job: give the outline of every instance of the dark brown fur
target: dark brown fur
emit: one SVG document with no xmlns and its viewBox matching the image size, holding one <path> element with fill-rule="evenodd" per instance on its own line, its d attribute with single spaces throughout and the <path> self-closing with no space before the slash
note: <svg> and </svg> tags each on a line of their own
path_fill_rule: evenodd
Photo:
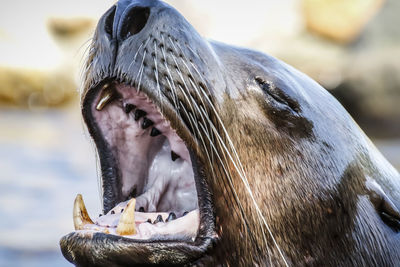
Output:
<svg viewBox="0 0 400 267">
<path fill-rule="evenodd" d="M 181 264 L 196 265 L 264 266 L 268 265 L 281 266 L 287 264 L 294 266 L 397 266 L 400 261 L 400 214 L 400 178 L 398 172 L 385 160 L 338 102 L 319 85 L 306 76 L 276 59 L 261 53 L 205 40 L 172 8 L 158 1 L 144 0 L 137 3 L 142 6 L 148 6 L 152 12 L 144 29 L 136 35 L 127 38 L 109 29 L 120 19 L 118 11 L 111 9 L 100 21 L 94 38 L 86 72 L 85 86 L 82 96 L 84 118 L 99 150 L 105 186 L 105 211 L 109 210 L 116 202 L 116 197 L 108 187 L 116 177 L 100 133 L 88 108 L 98 92 L 99 85 L 107 79 L 138 86 L 136 78 L 140 63 L 132 64 L 135 53 L 147 39 L 156 44 L 156 50 L 152 45 L 146 46 L 146 53 L 142 88 L 163 110 L 165 115 L 191 150 L 199 192 L 199 200 L 202 217 L 199 238 L 192 244 L 159 243 L 149 244 L 134 243 L 121 237 L 112 237 L 101 234 L 84 237 L 72 233 L 61 240 L 61 247 L 68 260 L 79 265 Z M 186 88 L 198 105 L 203 107 L 218 134 L 204 121 L 204 116 L 188 106 L 188 101 L 179 93 L 182 104 L 211 133 L 209 142 L 205 133 L 191 125 L 190 119 L 171 104 L 171 89 L 165 79 L 159 81 L 163 99 L 157 98 L 153 59 L 150 55 L 158 54 L 160 45 L 166 49 L 168 56 L 166 63 L 173 71 L 172 78 L 176 84 L 182 83 L 173 58 L 195 65 L 198 72 L 191 66 L 188 71 L 181 65 L 181 74 L 189 85 L 191 80 L 205 94 L 200 98 L 193 87 Z M 255 199 L 254 204 L 236 165 L 241 164 Z M 257 205 L 270 229 L 270 233 L 257 212 Z M 181 52 L 174 50 L 172 43 L 182 46 Z M 161 63 L 158 67 L 161 74 L 167 72 Z M 120 1 L 121 9 L 129 1 Z M 163 36 L 172 40 L 164 43 Z"/>
</svg>

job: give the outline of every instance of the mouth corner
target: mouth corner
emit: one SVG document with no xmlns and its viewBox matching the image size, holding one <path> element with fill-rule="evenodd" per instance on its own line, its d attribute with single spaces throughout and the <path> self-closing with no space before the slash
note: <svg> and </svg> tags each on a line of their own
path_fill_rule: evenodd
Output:
<svg viewBox="0 0 400 267">
<path fill-rule="evenodd" d="M 162 99 L 156 99 L 144 89 L 140 90 L 128 85 L 107 79 L 91 88 L 83 98 L 82 111 L 85 122 L 96 146 L 101 168 L 103 191 L 103 204 L 104 214 L 92 220 L 87 214 L 81 195 L 76 198 L 74 206 L 74 223 L 76 231 L 62 238 L 60 242 L 64 256 L 71 262 L 75 262 L 78 249 L 96 247 L 105 255 L 112 257 L 121 246 L 132 255 L 137 254 L 141 260 L 137 263 L 167 263 L 188 262 L 201 258 L 212 246 L 218 237 L 215 231 L 215 221 L 210 191 L 204 176 L 203 163 L 193 142 L 188 141 L 189 132 L 182 122 L 176 123 L 178 117 Z M 164 253 L 153 254 L 160 250 Z"/>
</svg>

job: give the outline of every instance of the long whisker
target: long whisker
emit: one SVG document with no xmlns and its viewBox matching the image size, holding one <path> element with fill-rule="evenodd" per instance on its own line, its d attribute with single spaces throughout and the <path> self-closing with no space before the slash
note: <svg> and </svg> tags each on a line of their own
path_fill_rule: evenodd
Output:
<svg viewBox="0 0 400 267">
<path fill-rule="evenodd" d="M 214 170 L 210 155 L 208 155 L 212 152 L 209 153 L 205 142 L 201 134 L 200 134 L 199 135 L 200 139 L 206 153 L 209 164 L 213 177 L 216 177 L 215 170 Z M 191 125 L 195 125 L 193 126 L 197 128 L 195 129 L 200 133 L 199 125 L 198 123 L 195 123 L 196 121 L 192 115 L 187 111 L 184 105 L 182 105 L 182 109 L 186 116 L 187 117 L 189 118 L 190 122 Z M 225 163 L 221 160 L 220 162 L 222 166 L 226 176 L 231 174 L 228 174 L 227 169 L 228 171 L 230 170 L 225 167 Z M 217 178 L 217 182 L 221 185 L 221 180 Z M 234 195 L 235 193 L 236 197 L 235 199 L 237 200 L 237 195 L 235 190 Z M 227 203 L 227 200 L 229 199 L 230 201 L 230 198 L 228 198 L 224 198 Z M 215 153 L 218 153 L 218 150 L 214 149 Z M 242 215 L 241 218 L 242 218 L 244 222 L 245 220 Z M 222 182 L 225 183 L 225 180 L 222 179 Z M 208 135 L 207 138 L 209 138 Z M 226 204 L 230 205 L 229 204 L 229 203 Z"/>
<path fill-rule="evenodd" d="M 229 186 L 225 188 L 230 188 L 231 191 L 235 200 L 239 207 L 239 216 L 248 229 L 250 229 L 250 227 L 247 222 L 246 219 L 245 212 L 235 188 L 234 187 L 231 179 L 230 178 L 226 180 L 228 180 Z M 223 153 L 224 161 L 219 154 L 219 151 L 211 141 L 211 140 L 207 134 L 206 136 L 207 138 L 210 143 L 213 150 L 222 167 L 224 172 L 227 177 L 231 177 L 231 173 L 229 169 L 225 166 L 225 162 L 227 162 L 225 155 L 225 153 Z M 204 133 L 205 132 L 205 128 L 201 123 L 200 126 Z M 251 237 L 254 239 L 253 235 Z M 256 244 L 256 242 L 253 243 Z"/>
<path fill-rule="evenodd" d="M 210 120 L 210 124 L 211 126 L 213 131 L 216 135 L 230 159 L 236 170 L 240 176 L 242 180 L 245 185 L 246 189 L 250 196 L 253 202 L 256 209 L 256 211 L 260 219 L 266 227 L 268 232 L 283 260 L 288 267 L 286 260 L 283 256 L 283 254 L 274 237 L 268 223 L 266 221 L 259 208 L 259 207 L 256 202 L 254 196 L 250 187 L 249 186 L 247 178 L 242 176 L 244 175 L 239 169 L 239 168 L 236 163 L 225 144 L 222 138 L 218 133 L 218 131 L 212 123 Z"/>
<path fill-rule="evenodd" d="M 167 64 L 167 60 L 164 47 L 162 47 L 161 50 L 163 55 L 164 61 L 164 65 L 167 70 L 169 76 L 172 82 L 172 87 L 170 86 L 173 96 L 173 100 L 176 108 L 177 110 L 178 106 L 177 101 L 178 101 L 177 97 L 175 84 L 174 84 L 172 75 L 170 70 Z M 164 44 L 165 42 L 164 37 L 165 36 L 161 35 L 163 42 Z"/>
<path fill-rule="evenodd" d="M 253 193 L 248 182 L 244 169 L 237 152 L 229 135 L 218 113 L 211 100 L 209 99 L 207 94 L 201 90 L 204 96 L 216 117 L 221 127 L 226 138 L 227 138 L 228 144 L 231 149 L 233 153 L 233 157 L 229 152 L 227 147 L 222 139 L 219 134 L 216 136 L 220 139 L 220 143 L 224 146 L 223 147 L 230 159 L 245 186 L 246 190 L 250 197 L 256 210 L 257 214 L 262 222 L 265 226 L 274 244 L 278 251 L 286 266 L 288 266 L 288 264 L 271 230 L 256 201 Z M 215 128 L 214 124 L 210 121 L 210 126 L 213 127 L 213 132 L 218 134 L 218 132 Z M 194 67 L 194 68 L 200 77 L 204 80 L 201 73 Z M 204 115 L 209 120 L 208 116 Z M 171 43 L 173 43 L 171 39 Z"/>
<path fill-rule="evenodd" d="M 190 62 L 187 57 L 185 53 L 179 43 L 176 43 L 176 44 L 179 48 L 181 52 L 181 53 L 185 59 L 184 61 L 181 57 L 181 60 L 182 62 L 192 77 L 194 77 L 194 76 L 191 70 L 186 63 L 185 60 Z M 205 106 L 205 104 L 201 95 L 199 91 L 200 90 L 191 78 L 189 76 L 189 81 L 194 89 L 203 106 Z M 170 42 L 174 47 L 176 51 L 176 45 L 175 47 L 174 43 L 170 37 L 169 40 Z M 208 133 L 208 128 L 206 128 L 207 130 L 207 134 L 211 136 L 212 140 L 213 143 L 214 141 L 213 135 L 210 135 L 209 131 Z M 204 123 L 205 123 L 204 118 L 202 118 L 203 122 Z M 199 113 L 201 114 L 200 110 Z M 176 52 L 178 52 L 177 50 Z"/>
<path fill-rule="evenodd" d="M 140 92 L 141 81 L 142 79 L 144 68 L 144 61 L 146 54 L 146 52 L 148 51 L 144 50 L 143 57 L 141 65 L 139 72 L 140 73 L 140 77 L 139 79 L 137 91 Z"/>
<path fill-rule="evenodd" d="M 205 124 L 204 117 L 204 116 L 208 116 L 205 114 L 203 115 L 200 110 L 195 100 L 194 100 L 189 92 L 186 94 L 183 89 L 178 85 L 191 108 L 193 111 L 193 106 L 195 106 L 200 114 L 203 121 Z M 246 221 L 244 215 L 244 211 L 240 201 L 234 188 L 231 179 L 229 179 L 231 191 L 232 189 L 233 191 L 236 199 L 238 204 L 239 204 L 242 215 L 241 217 L 244 222 L 246 223 Z M 173 55 L 173 59 L 177 67 L 177 70 L 186 90 L 189 91 L 178 64 L 175 57 Z M 203 128 L 207 137 L 210 136 L 209 131 Z M 172 40 L 170 37 L 170 41 L 174 48 L 175 48 L 175 52 L 177 52 Z M 210 141 L 209 141 L 212 146 L 213 142 L 210 138 Z M 230 172 L 228 176 L 227 174 L 227 177 L 231 177 Z M 191 98 L 189 101 L 189 96 Z M 194 129 L 193 127 L 192 125 L 192 129 Z M 229 153 L 229 151 L 226 152 Z M 187 65 L 186 66 L 188 69 Z"/>
<path fill-rule="evenodd" d="M 156 43 L 154 40 L 154 51 L 155 57 L 153 57 L 154 61 L 155 68 L 154 73 L 156 78 L 157 88 L 157 94 L 160 102 L 161 104 L 161 91 L 160 87 L 159 78 L 158 66 L 157 61 L 158 63 L 157 56 L 157 50 Z M 161 106 L 162 108 L 162 105 Z"/>
<path fill-rule="evenodd" d="M 178 65 L 177 70 L 180 77 L 183 83 L 185 88 L 182 88 L 179 84 L 178 87 L 182 93 L 190 107 L 193 111 L 193 106 L 195 107 L 200 115 L 202 114 L 196 102 L 190 94 L 187 86 L 182 74 Z M 200 124 L 201 127 L 208 139 L 219 159 L 223 167 L 225 173 L 227 177 L 231 177 L 230 170 L 226 168 L 224 162 L 219 155 L 217 149 L 213 146 L 213 142 L 211 141 L 209 132 L 210 131 Z M 242 219 L 245 224 L 247 224 L 244 214 L 244 210 L 236 191 L 233 186 L 231 179 L 229 179 L 230 186 L 227 188 L 231 188 L 235 198 L 236 202 L 239 204 L 241 213 L 239 217 Z M 197 129 L 198 132 L 200 132 L 198 125 L 198 121 L 194 119 L 186 109 L 184 105 L 181 105 L 186 115 L 189 119 L 189 123 L 190 123 L 193 130 Z M 205 149 L 207 152 L 207 148 L 203 139 L 201 138 Z M 201 116 L 201 118 L 205 124 L 204 116 Z M 225 162 L 228 162 L 225 156 L 224 154 Z M 175 57 L 173 57 L 176 64 L 177 64 Z M 211 160 L 209 156 L 208 157 L 211 163 Z M 188 92 L 186 94 L 184 89 Z M 203 135 L 199 134 L 200 137 Z"/>
<path fill-rule="evenodd" d="M 130 71 L 130 70 L 133 64 L 136 63 L 136 59 L 139 52 L 144 43 L 145 42 L 142 42 L 136 52 L 134 56 L 134 58 L 130 64 L 129 65 L 127 69 L 129 73 Z"/>
</svg>

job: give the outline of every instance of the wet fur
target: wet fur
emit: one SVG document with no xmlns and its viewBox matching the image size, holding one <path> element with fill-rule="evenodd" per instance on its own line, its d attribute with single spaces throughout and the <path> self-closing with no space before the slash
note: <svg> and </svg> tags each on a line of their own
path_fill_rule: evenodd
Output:
<svg viewBox="0 0 400 267">
<path fill-rule="evenodd" d="M 104 150 L 99 131 L 88 108 L 96 95 L 92 88 L 105 79 L 112 78 L 138 87 L 137 72 L 142 66 L 144 72 L 141 86 L 163 110 L 180 136 L 191 146 L 200 166 L 195 176 L 198 184 L 204 183 L 209 191 L 200 192 L 204 213 L 212 206 L 215 216 L 208 216 L 206 223 L 213 224 L 212 228 L 201 227 L 209 236 L 218 235 L 215 239 L 199 241 L 200 247 L 186 245 L 173 248 L 172 244 L 160 244 L 154 248 L 132 244 L 118 237 L 111 237 L 109 242 L 99 233 L 90 240 L 71 234 L 60 242 L 67 259 L 79 265 L 127 265 L 131 263 L 162 263 L 177 264 L 249 266 L 253 265 L 334 266 L 396 266 L 400 261 L 400 237 L 395 226 L 389 224 L 382 217 L 382 212 L 388 213 L 395 219 L 399 220 L 400 196 L 400 174 L 386 161 L 339 103 L 324 89 L 305 75 L 273 57 L 254 51 L 205 40 L 173 9 L 156 1 L 143 1 L 157 11 L 157 16 L 150 16 L 147 27 L 132 38 L 121 40 L 105 30 L 112 8 L 100 21 L 92 45 L 85 74 L 85 85 L 82 93 L 83 115 L 99 150 Z M 174 71 L 170 78 L 177 84 L 182 82 L 172 57 L 198 68 L 181 69 L 180 73 L 190 85 L 190 78 L 210 99 L 210 103 L 195 93 L 193 87 L 186 88 L 198 105 L 202 104 L 221 139 L 205 124 L 217 149 L 213 149 L 204 132 L 191 126 L 190 118 L 183 114 L 176 115 L 168 82 L 155 78 L 153 53 L 159 53 L 161 43 L 168 55 L 166 65 Z M 118 197 L 109 195 L 115 174 L 106 156 L 100 159 L 104 178 L 108 179 L 105 185 L 105 210 L 110 209 Z M 240 160 L 258 206 L 270 229 L 271 235 L 257 213 L 255 204 L 250 199 L 241 175 L 233 163 Z M 204 116 L 191 109 L 186 100 L 180 92 L 181 103 L 201 121 Z M 234 153 L 228 142 L 230 137 L 239 158 L 229 159 Z M 154 89 L 159 85 L 165 97 L 159 99 Z M 147 45 L 145 58 L 143 46 L 148 38 L 157 45 Z M 157 62 L 160 73 L 166 73 L 159 58 Z M 172 43 L 179 44 L 182 50 L 174 50 Z M 139 51 L 135 62 L 135 54 L 131 51 Z M 210 162 L 206 155 L 215 159 Z M 200 136 L 205 139 L 203 145 Z M 219 155 L 223 160 L 217 161 Z"/>
</svg>

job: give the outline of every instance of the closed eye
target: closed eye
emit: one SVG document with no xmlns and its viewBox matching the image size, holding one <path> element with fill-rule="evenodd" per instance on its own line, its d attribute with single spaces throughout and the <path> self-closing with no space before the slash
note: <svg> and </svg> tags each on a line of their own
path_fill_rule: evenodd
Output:
<svg viewBox="0 0 400 267">
<path fill-rule="evenodd" d="M 255 79 L 258 84 L 268 98 L 271 98 L 278 103 L 290 108 L 293 111 L 297 113 L 301 112 L 301 110 L 300 106 L 298 102 L 294 100 L 278 87 L 275 86 L 272 82 L 266 81 L 260 77 L 256 77 Z"/>
</svg>

